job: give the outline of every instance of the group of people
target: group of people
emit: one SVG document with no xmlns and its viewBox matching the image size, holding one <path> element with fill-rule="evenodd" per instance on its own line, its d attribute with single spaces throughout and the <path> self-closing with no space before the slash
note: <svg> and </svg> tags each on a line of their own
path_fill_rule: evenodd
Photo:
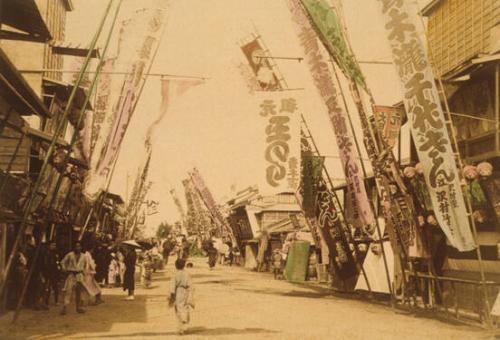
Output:
<svg viewBox="0 0 500 340">
<path fill-rule="evenodd" d="M 210 270 L 213 270 L 218 261 L 221 264 L 227 264 L 232 266 L 235 258 L 238 254 L 237 248 L 234 248 L 232 242 L 228 239 L 221 239 L 211 238 L 204 241 L 202 247 L 208 257 L 208 263 Z"/>
<path fill-rule="evenodd" d="M 102 276 L 98 276 L 98 267 L 92 253 L 93 248 L 82 249 L 82 243 L 76 242 L 73 250 L 64 256 L 60 263 L 60 271 L 66 275 L 63 291 L 64 293 L 64 300 L 61 315 L 65 315 L 74 292 L 75 297 L 76 313 L 83 313 L 86 311 L 82 307 L 83 302 L 82 293 L 86 293 L 94 301 L 89 303 L 96 305 L 103 303 L 101 285 L 108 284 L 108 286 L 116 284 L 117 280 L 123 283 L 123 289 L 129 291 L 126 300 L 133 300 L 134 296 L 135 284 L 134 280 L 136 259 L 136 253 L 134 249 L 130 247 L 124 247 L 120 249 L 117 256 L 113 253 L 110 254 L 111 258 L 107 269 L 107 275 Z M 97 257 L 101 254 L 93 252 Z M 101 278 L 104 281 L 98 282 Z"/>
</svg>

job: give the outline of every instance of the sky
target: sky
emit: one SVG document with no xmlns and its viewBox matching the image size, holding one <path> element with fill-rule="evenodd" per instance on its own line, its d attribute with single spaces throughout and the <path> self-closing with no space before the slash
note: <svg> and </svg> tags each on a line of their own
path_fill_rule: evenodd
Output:
<svg viewBox="0 0 500 340">
<path fill-rule="evenodd" d="M 197 166 L 217 201 L 221 202 L 231 197 L 231 186 L 239 190 L 254 184 L 256 172 L 261 171 L 262 162 L 255 150 L 262 136 L 254 117 L 258 111 L 257 103 L 249 94 L 244 80 L 236 66 L 244 60 L 238 42 L 255 32 L 260 34 L 273 56 L 302 57 L 303 53 L 285 0 L 154 0 L 168 3 L 167 25 L 152 69 L 153 73 L 199 76 L 209 78 L 204 84 L 194 87 L 172 105 L 155 132 L 149 179 L 154 182 L 147 198 L 160 202 L 159 213 L 148 217 L 146 224 L 149 231 L 154 231 L 161 221 L 175 222 L 180 217 L 168 191 L 173 186 L 184 205 L 184 191 L 181 183 L 191 168 Z M 341 182 L 342 178 L 334 136 L 324 105 L 315 88 L 305 62 L 284 60 L 276 62 L 290 88 L 303 89 L 286 93 L 291 96 L 296 97 L 321 153 L 328 157 L 326 161 L 331 176 Z M 161 98 L 159 77 L 149 77 L 127 132 L 110 190 L 126 197 L 130 194 L 138 169 L 145 161 L 144 139 L 146 131 L 158 115 Z M 391 61 L 390 53 L 377 0 L 334 0 L 341 3 L 351 42 L 357 59 L 363 61 Z M 76 9 L 68 14 L 66 40 L 83 46 L 88 45 L 108 1 L 102 0 L 72 0 Z M 391 105 L 403 100 L 400 87 L 393 65 L 362 64 L 362 69 L 377 103 L 381 105 Z M 124 0 L 119 20 L 123 20 L 131 16 L 135 10 L 145 5 L 143 0 Z M 360 127 L 356 114 L 351 114 L 355 126 Z M 355 113 L 352 102 L 347 98 L 351 113 Z M 422 7 L 427 0 L 419 0 L 418 6 Z M 356 135 L 362 136 L 358 127 Z M 65 60 L 67 66 L 73 61 Z"/>
</svg>

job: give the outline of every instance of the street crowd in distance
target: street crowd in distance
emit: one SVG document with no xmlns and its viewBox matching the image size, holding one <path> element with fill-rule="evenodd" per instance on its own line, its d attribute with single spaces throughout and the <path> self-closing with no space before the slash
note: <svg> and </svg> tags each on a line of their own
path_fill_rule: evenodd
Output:
<svg viewBox="0 0 500 340">
<path fill-rule="evenodd" d="M 12 309 L 16 308 L 28 275 L 29 268 L 36 262 L 28 283 L 23 304 L 27 308 L 42 311 L 60 307 L 60 315 L 68 314 L 68 306 L 74 301 L 76 313 L 86 313 L 86 306 L 95 306 L 105 302 L 102 293 L 102 288 L 122 288 L 126 295 L 124 299 L 129 301 L 135 299 L 136 278 L 140 277 L 140 285 L 145 288 L 151 288 L 153 272 L 163 270 L 172 255 L 182 260 L 188 267 L 193 265 L 187 262 L 190 255 L 207 255 L 211 270 L 218 262 L 232 265 L 235 251 L 230 241 L 212 238 L 203 242 L 195 238 L 189 240 L 183 235 L 176 236 L 171 234 L 165 239 L 152 238 L 142 241 L 129 240 L 117 244 L 110 234 L 106 235 L 101 234 L 97 237 L 74 242 L 73 248 L 69 251 L 54 242 L 43 244 L 37 257 L 33 235 L 28 236 L 24 246 L 14 260 L 13 274 L 9 284 L 10 293 L 7 297 L 7 306 Z"/>
</svg>

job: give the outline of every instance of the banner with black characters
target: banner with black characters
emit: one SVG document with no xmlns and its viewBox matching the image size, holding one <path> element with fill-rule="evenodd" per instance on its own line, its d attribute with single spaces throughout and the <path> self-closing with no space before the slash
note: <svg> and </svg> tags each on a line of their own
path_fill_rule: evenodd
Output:
<svg viewBox="0 0 500 340">
<path fill-rule="evenodd" d="M 344 228 L 336 211 L 333 199 L 333 195 L 328 189 L 325 183 L 321 181 L 318 188 L 318 192 L 316 202 L 316 213 L 320 232 L 323 239 L 327 244 L 330 256 L 330 260 L 338 277 L 343 280 L 347 279 L 357 274 L 356 262 L 353 256 L 351 246 L 346 235 L 349 231 Z"/>
<path fill-rule="evenodd" d="M 428 187 L 437 220 L 452 245 L 461 251 L 470 251 L 476 247 L 471 230 L 464 199 L 460 185 L 461 181 L 453 153 L 452 147 L 432 70 L 428 60 L 423 42 L 417 32 L 417 26 L 419 22 L 417 8 L 412 4 L 406 1 L 380 0 L 380 8 L 385 20 L 385 26 L 390 44 L 394 63 L 403 88 L 405 108 L 411 121 L 411 132 L 423 170 L 426 183 Z"/>
</svg>

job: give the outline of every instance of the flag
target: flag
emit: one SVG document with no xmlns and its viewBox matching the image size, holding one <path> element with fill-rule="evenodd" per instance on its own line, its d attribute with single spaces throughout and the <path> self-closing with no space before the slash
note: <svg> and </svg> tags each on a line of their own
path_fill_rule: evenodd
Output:
<svg viewBox="0 0 500 340">
<path fill-rule="evenodd" d="M 356 260 L 353 256 L 351 246 L 346 235 L 349 231 L 342 224 L 336 211 L 333 199 L 333 195 L 328 189 L 325 183 L 322 180 L 318 188 L 316 204 L 316 214 L 318 221 L 319 229 L 322 238 L 327 245 L 330 257 L 330 262 L 339 278 L 345 280 L 357 274 Z"/>
<path fill-rule="evenodd" d="M 261 90 L 268 91 L 278 90 L 281 89 L 279 78 L 274 71 L 269 59 L 261 57 L 269 57 L 267 53 L 262 46 L 258 38 L 254 38 L 253 40 L 241 46 L 242 51 L 254 76 L 251 78 L 246 74 L 247 81 L 254 84 L 250 88 L 254 88 L 257 84 Z"/>
<path fill-rule="evenodd" d="M 376 123 L 384 141 L 390 148 L 394 147 L 397 140 L 398 139 L 402 121 L 402 116 L 399 108 L 391 106 L 387 106 L 373 105 L 373 111 Z"/>
<path fill-rule="evenodd" d="M 214 221 L 221 229 L 229 234 L 234 244 L 237 244 L 237 240 L 235 238 L 232 230 L 230 226 L 224 217 L 210 191 L 205 184 L 205 183 L 198 170 L 194 168 L 190 175 L 194 187 L 197 191 L 205 205 L 208 210 L 212 216 Z"/>
<path fill-rule="evenodd" d="M 322 172 L 324 157 L 319 156 L 315 156 L 310 152 L 304 152 L 302 155 L 302 206 L 306 217 L 309 218 L 315 216 L 315 201 L 319 183 L 322 177 Z"/>
<path fill-rule="evenodd" d="M 461 251 L 470 251 L 476 247 L 470 226 L 462 190 L 460 186 L 461 179 L 456 163 L 437 89 L 434 80 L 434 76 L 428 60 L 423 42 L 417 32 L 419 21 L 417 10 L 414 5 L 404 1 L 380 0 L 380 8 L 385 20 L 385 26 L 390 44 L 394 63 L 403 88 L 405 108 L 411 120 L 410 129 L 417 151 L 419 159 L 423 166 L 425 179 L 429 190 L 435 214 L 440 226 L 452 245 Z"/>
<path fill-rule="evenodd" d="M 171 107 L 172 101 L 179 99 L 181 97 L 191 88 L 204 83 L 204 80 L 200 79 L 168 79 L 166 78 L 161 80 L 161 94 L 162 98 L 160 106 L 159 114 L 147 130 L 145 142 L 146 147 L 150 149 L 155 130 L 159 125 L 165 116 L 168 111 L 169 107 Z"/>
<path fill-rule="evenodd" d="M 344 73 L 350 78 L 354 80 L 357 84 L 366 89 L 366 84 L 362 73 L 344 37 L 342 25 L 336 14 L 332 9 L 330 4 L 324 0 L 300 0 L 314 24 L 319 32 L 319 36 L 323 38 L 325 46 Z"/>
<path fill-rule="evenodd" d="M 263 166 L 261 170 L 258 174 L 258 180 L 259 192 L 264 195 L 273 195 L 283 193 L 295 193 L 298 188 L 300 180 L 300 168 L 301 164 L 300 145 L 300 130 L 299 109 L 296 96 L 285 95 L 281 93 L 271 92 L 262 92 L 254 96 L 257 100 L 254 116 L 261 124 L 260 132 L 262 143 L 255 145 L 255 150 L 261 153 L 261 157 Z"/>
<path fill-rule="evenodd" d="M 145 75 L 151 67 L 161 36 L 165 22 L 165 16 L 166 10 L 152 6 L 135 12 L 132 18 L 123 22 L 120 30 L 117 56 L 109 61 L 104 70 L 108 71 L 119 71 L 128 70 L 124 76 L 114 75 L 109 78 L 105 75 L 102 87 L 104 93 L 98 97 L 96 125 L 100 126 L 94 135 L 94 149 L 92 155 L 89 174 L 86 181 L 85 192 L 87 196 L 96 197 L 97 193 L 104 188 L 106 180 L 116 159 L 121 144 L 133 114 L 146 78 Z"/>
<path fill-rule="evenodd" d="M 327 61 L 324 57 L 320 48 L 317 37 L 307 17 L 302 8 L 299 0 L 289 0 L 289 6 L 295 23 L 298 29 L 300 42 L 304 50 L 305 58 L 307 62 L 316 87 L 320 94 L 327 108 L 329 116 L 336 138 L 337 145 L 340 153 L 340 157 L 349 187 L 355 199 L 354 206 L 356 207 L 354 218 L 358 221 L 351 221 L 355 225 L 359 223 L 369 229 L 373 225 L 375 221 L 361 173 L 361 166 L 359 162 L 359 156 L 353 140 L 348 131 L 347 114 L 339 103 L 338 95 L 339 91 L 336 87 L 331 72 L 328 67 Z"/>
</svg>

